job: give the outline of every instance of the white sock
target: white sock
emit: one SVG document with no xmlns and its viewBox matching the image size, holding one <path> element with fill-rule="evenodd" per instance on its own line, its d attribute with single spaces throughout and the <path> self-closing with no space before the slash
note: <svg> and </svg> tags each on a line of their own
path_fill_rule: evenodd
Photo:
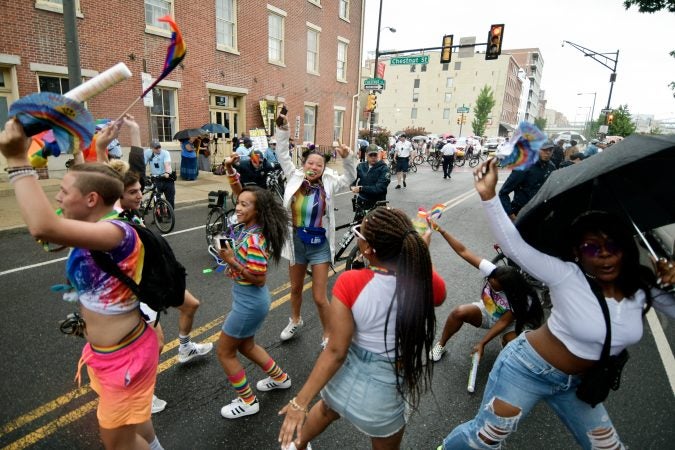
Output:
<svg viewBox="0 0 675 450">
<path fill-rule="evenodd" d="M 150 450 L 164 450 L 157 437 L 156 435 L 154 439 L 149 445 L 150 446 Z"/>
<path fill-rule="evenodd" d="M 191 342 L 190 336 L 189 335 L 185 336 L 179 334 L 179 341 L 180 345 L 179 347 L 180 349 L 184 349 L 188 347 Z"/>
</svg>

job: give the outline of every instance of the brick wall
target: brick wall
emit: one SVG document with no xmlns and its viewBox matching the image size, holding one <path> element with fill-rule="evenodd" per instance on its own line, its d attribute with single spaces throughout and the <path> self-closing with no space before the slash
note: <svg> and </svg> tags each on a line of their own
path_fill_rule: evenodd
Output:
<svg viewBox="0 0 675 450">
<path fill-rule="evenodd" d="M 349 142 L 352 105 L 352 96 L 358 92 L 358 73 L 363 0 L 351 0 L 349 23 L 338 18 L 338 1 L 323 0 L 320 8 L 306 0 L 237 0 L 238 55 L 216 50 L 215 0 L 177 1 L 174 7 L 174 17 L 181 29 L 189 51 L 182 65 L 167 78 L 182 84 L 178 92 L 179 128 L 197 127 L 209 121 L 209 100 L 206 82 L 247 89 L 245 115 L 240 131 L 263 126 L 258 101 L 266 96 L 277 96 L 285 98 L 292 122 L 299 115 L 302 121 L 304 101 L 317 103 L 317 144 L 330 145 L 333 140 L 333 106 L 344 107 L 343 141 Z M 81 68 L 101 72 L 119 62 L 124 62 L 132 71 L 133 77 L 89 101 L 88 106 L 95 117 L 115 118 L 142 92 L 140 75 L 143 70 L 155 76 L 160 74 L 169 39 L 145 33 L 144 4 L 140 1 L 112 0 L 81 0 L 80 7 L 83 17 L 77 19 Z M 17 66 L 18 96 L 38 91 L 37 74 L 29 69 L 32 62 L 67 67 L 62 14 L 35 8 L 35 0 L 3 2 L 4 25 L 0 31 L 0 53 L 20 56 L 21 64 Z M 267 3 L 285 11 L 285 67 L 270 64 L 267 60 Z M 320 76 L 306 74 L 306 21 L 320 26 Z M 349 39 L 347 83 L 336 82 L 337 35 Z M 140 102 L 130 111 L 140 124 L 143 144 L 148 144 L 151 137 L 148 110 Z M 128 138 L 123 132 L 122 142 Z"/>
</svg>

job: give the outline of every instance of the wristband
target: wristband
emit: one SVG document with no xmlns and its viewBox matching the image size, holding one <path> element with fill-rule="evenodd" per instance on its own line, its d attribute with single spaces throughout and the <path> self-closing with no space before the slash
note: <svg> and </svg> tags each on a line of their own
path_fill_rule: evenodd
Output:
<svg viewBox="0 0 675 450">
<path fill-rule="evenodd" d="M 10 184 L 14 184 L 18 179 L 26 177 L 31 176 L 37 179 L 39 178 L 37 172 L 33 169 L 29 169 L 31 170 L 25 169 L 27 170 L 21 170 L 15 171 L 9 174 L 8 176 L 8 180 Z"/>
<path fill-rule="evenodd" d="M 33 170 L 34 168 L 30 165 L 25 165 L 23 166 L 17 166 L 7 167 L 7 173 L 10 174 L 14 172 L 16 172 L 28 170 Z"/>
</svg>

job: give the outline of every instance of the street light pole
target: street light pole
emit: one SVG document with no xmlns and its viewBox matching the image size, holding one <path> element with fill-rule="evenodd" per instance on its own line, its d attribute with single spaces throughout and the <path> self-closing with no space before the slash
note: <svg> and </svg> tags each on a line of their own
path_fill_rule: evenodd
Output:
<svg viewBox="0 0 675 450">
<path fill-rule="evenodd" d="M 380 0 L 377 30 L 376 46 L 375 51 L 375 58 L 373 74 L 373 78 L 377 78 L 377 72 L 379 60 L 379 48 L 381 28 L 381 24 L 382 8 L 383 0 Z M 369 143 L 372 143 L 373 137 L 373 130 L 375 118 L 375 111 L 370 111 L 370 116 L 369 120 L 370 124 L 369 135 Z"/>
<path fill-rule="evenodd" d="M 616 70 L 618 63 L 619 55 L 619 51 L 608 53 L 600 53 L 589 49 L 569 41 L 563 41 L 562 46 L 566 43 L 570 45 L 585 54 L 584 56 L 590 57 L 613 72 L 610 76 L 610 89 L 608 97 L 606 109 L 610 110 L 611 98 L 614 84 L 617 75 Z M 615 57 L 611 59 L 608 55 L 614 55 Z M 608 64 L 613 62 L 613 67 Z"/>
</svg>

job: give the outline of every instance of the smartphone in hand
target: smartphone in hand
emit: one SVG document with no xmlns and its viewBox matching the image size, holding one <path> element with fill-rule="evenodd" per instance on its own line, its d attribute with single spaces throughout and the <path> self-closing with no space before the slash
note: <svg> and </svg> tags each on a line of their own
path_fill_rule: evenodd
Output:
<svg viewBox="0 0 675 450">
<path fill-rule="evenodd" d="M 219 238 L 219 243 L 220 249 L 227 249 L 229 244 L 229 246 L 230 250 L 235 248 L 234 241 L 232 238 L 221 238 L 223 237 Z"/>
</svg>

